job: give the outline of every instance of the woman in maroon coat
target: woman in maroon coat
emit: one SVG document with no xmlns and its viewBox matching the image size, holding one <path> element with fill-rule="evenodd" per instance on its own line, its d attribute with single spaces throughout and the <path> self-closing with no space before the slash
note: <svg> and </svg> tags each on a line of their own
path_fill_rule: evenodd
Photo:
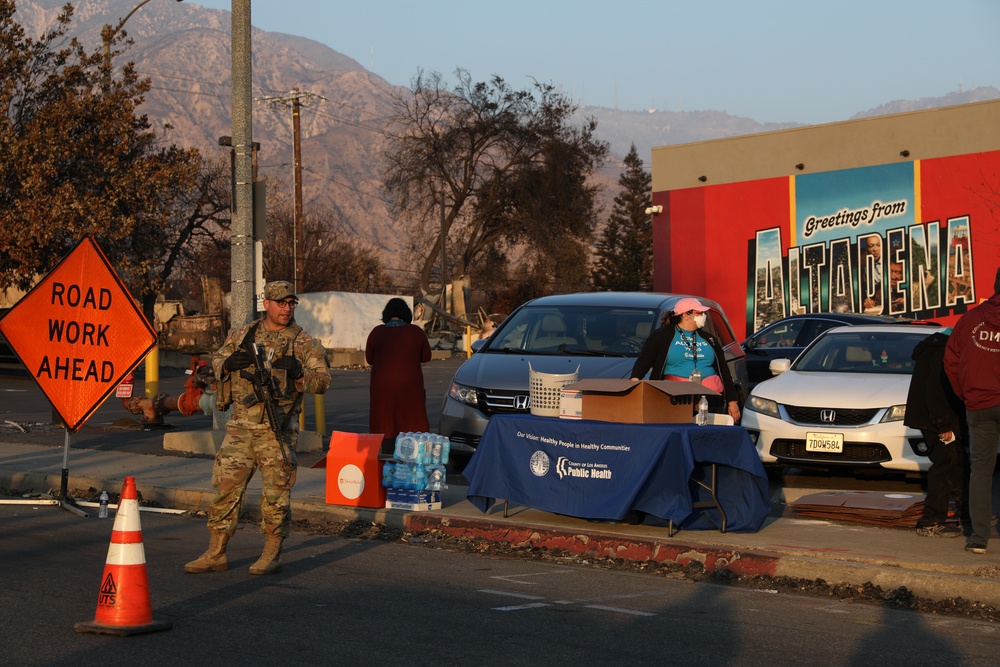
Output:
<svg viewBox="0 0 1000 667">
<path fill-rule="evenodd" d="M 431 352 L 426 335 L 420 327 L 412 324 L 412 314 L 404 299 L 391 298 L 382 313 L 382 324 L 374 328 L 368 336 L 365 352 L 366 360 L 371 366 L 370 399 L 370 432 L 384 434 L 384 445 L 393 444 L 399 432 L 427 432 L 429 428 L 426 406 L 426 399 L 421 364 L 431 360 Z"/>
</svg>

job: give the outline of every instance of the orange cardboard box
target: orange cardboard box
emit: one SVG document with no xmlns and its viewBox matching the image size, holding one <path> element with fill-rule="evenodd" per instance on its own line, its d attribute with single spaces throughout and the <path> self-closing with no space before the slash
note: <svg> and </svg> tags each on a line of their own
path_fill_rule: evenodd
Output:
<svg viewBox="0 0 1000 667">
<path fill-rule="evenodd" d="M 386 494 L 381 484 L 381 467 L 379 458 L 383 434 L 363 434 L 334 431 L 331 436 L 326 462 L 326 503 L 336 505 L 381 508 L 385 506 Z"/>
<path fill-rule="evenodd" d="M 584 379 L 568 385 L 564 389 L 580 391 L 582 395 L 582 419 L 627 423 L 691 423 L 693 418 L 693 406 L 700 396 L 719 396 L 717 392 L 698 383 L 660 380 L 654 381 L 644 380 L 636 382 L 629 379 Z"/>
</svg>

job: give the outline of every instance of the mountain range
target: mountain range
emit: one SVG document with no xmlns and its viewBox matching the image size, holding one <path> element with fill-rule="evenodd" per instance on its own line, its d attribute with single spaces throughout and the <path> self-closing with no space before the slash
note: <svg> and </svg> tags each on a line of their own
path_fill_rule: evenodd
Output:
<svg viewBox="0 0 1000 667">
<path fill-rule="evenodd" d="M 304 208 L 321 207 L 331 211 L 347 235 L 378 247 L 387 258 L 398 257 L 409 242 L 404 231 L 394 226 L 391 210 L 382 192 L 379 165 L 393 94 L 406 93 L 336 50 L 307 38 L 255 29 L 252 34 L 253 66 L 253 139 L 260 143 L 259 174 L 270 181 L 268 200 L 292 200 L 293 117 L 287 101 L 291 94 L 299 95 Z M 130 15 L 122 29 L 133 42 L 114 63 L 134 62 L 138 72 L 153 82 L 141 110 L 168 142 L 199 149 L 211 159 L 228 159 L 228 149 L 219 147 L 219 137 L 231 134 L 231 95 L 230 13 L 181 2 L 152 0 Z M 596 178 L 606 187 L 608 203 L 614 195 L 622 158 L 633 143 L 648 166 L 653 147 L 796 127 L 795 123 L 764 123 L 718 111 L 634 111 L 584 106 L 577 111 L 580 119 L 591 116 L 598 120 L 597 136 L 610 144 L 612 157 Z M 115 27 L 137 6 L 136 0 L 77 0 L 71 30 L 90 51 L 101 46 L 101 30 L 105 24 Z M 982 87 L 933 98 L 894 101 L 855 114 L 852 119 L 999 98 L 997 88 Z M 39 36 L 49 27 L 67 0 L 16 0 L 16 18 L 30 36 Z"/>
</svg>

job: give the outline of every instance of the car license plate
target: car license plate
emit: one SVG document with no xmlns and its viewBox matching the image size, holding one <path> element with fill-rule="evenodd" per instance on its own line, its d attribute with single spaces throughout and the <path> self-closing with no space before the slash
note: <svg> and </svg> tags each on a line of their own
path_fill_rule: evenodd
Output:
<svg viewBox="0 0 1000 667">
<path fill-rule="evenodd" d="M 810 432 L 806 434 L 806 452 L 843 453 L 843 434 L 835 433 L 826 433 Z"/>
</svg>

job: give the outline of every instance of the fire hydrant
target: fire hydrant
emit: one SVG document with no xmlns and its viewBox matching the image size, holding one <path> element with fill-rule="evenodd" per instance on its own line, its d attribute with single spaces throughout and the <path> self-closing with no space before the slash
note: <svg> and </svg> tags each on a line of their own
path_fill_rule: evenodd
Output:
<svg viewBox="0 0 1000 667">
<path fill-rule="evenodd" d="M 163 425 L 163 416 L 175 410 L 188 417 L 199 411 L 211 416 L 215 400 L 214 391 L 212 387 L 212 371 L 208 361 L 201 360 L 200 355 L 193 355 L 187 372 L 190 376 L 185 383 L 185 392 L 176 398 L 162 392 L 151 398 L 130 395 L 134 378 L 133 374 L 129 374 L 120 386 L 118 395 L 122 400 L 124 406 L 130 413 L 143 416 L 139 423 L 146 425 Z"/>
</svg>

